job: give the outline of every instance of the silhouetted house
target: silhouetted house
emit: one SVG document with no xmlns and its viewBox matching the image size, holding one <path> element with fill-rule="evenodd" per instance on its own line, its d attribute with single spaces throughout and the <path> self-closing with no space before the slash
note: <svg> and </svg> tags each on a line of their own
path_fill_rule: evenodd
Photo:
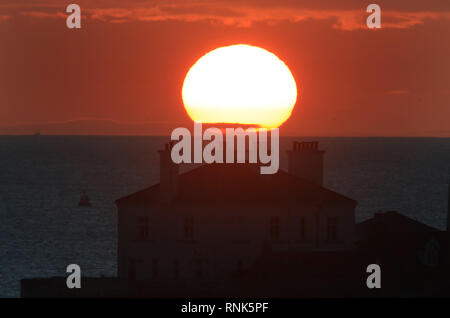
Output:
<svg viewBox="0 0 450 318">
<path fill-rule="evenodd" d="M 160 183 L 116 201 L 118 209 L 118 278 L 141 279 L 150 279 L 154 281 L 210 281 L 219 280 L 234 272 L 250 268 L 265 251 L 350 251 L 354 246 L 355 207 L 358 202 L 322 187 L 323 171 L 323 151 L 319 151 L 317 142 L 294 143 L 293 149 L 288 152 L 289 160 L 288 172 L 280 170 L 274 175 L 262 175 L 257 164 L 208 164 L 179 175 L 177 166 L 171 162 L 169 145 L 160 152 Z"/>
<path fill-rule="evenodd" d="M 392 262 L 395 258 L 399 264 L 411 264 L 415 262 L 420 262 L 424 265 L 431 267 L 437 267 L 443 260 L 442 251 L 446 251 L 447 245 L 447 232 L 441 231 L 394 211 L 376 212 L 372 218 L 356 225 L 356 233 L 359 246 L 362 246 L 378 257 L 378 262 L 383 262 L 383 257 Z"/>
<path fill-rule="evenodd" d="M 374 217 L 356 225 L 357 242 L 359 259 L 364 260 L 366 264 L 375 263 L 380 265 L 383 270 L 384 293 L 397 296 L 441 296 L 450 294 L 449 273 L 449 239 L 448 232 L 439 230 L 393 211 L 375 213 Z"/>
</svg>

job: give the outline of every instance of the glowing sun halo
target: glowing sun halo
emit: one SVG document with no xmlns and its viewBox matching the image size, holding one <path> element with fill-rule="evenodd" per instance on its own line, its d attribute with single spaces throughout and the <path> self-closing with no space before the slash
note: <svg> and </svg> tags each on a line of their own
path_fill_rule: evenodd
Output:
<svg viewBox="0 0 450 318">
<path fill-rule="evenodd" d="M 189 115 L 193 120 L 205 123 L 234 123 L 256 125 L 261 127 L 274 128 L 279 126 L 289 117 L 297 99 L 297 93 L 296 82 L 289 69 L 277 56 L 261 48 L 247 45 L 233 45 L 216 49 L 204 55 L 192 66 L 185 78 L 182 90 L 182 96 L 185 107 Z"/>
</svg>

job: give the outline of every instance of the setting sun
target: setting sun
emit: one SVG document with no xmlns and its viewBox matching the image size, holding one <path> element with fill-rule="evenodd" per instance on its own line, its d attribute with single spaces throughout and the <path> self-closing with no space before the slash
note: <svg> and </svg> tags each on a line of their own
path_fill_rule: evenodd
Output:
<svg viewBox="0 0 450 318">
<path fill-rule="evenodd" d="M 193 120 L 205 123 L 226 123 L 255 125 L 268 128 L 276 128 L 289 118 L 297 99 L 297 89 L 295 80 L 288 67 L 276 55 L 258 47 L 241 44 L 218 48 L 204 55 L 193 65 L 187 74 L 183 84 L 182 95 L 184 105 L 189 115 Z"/>
</svg>

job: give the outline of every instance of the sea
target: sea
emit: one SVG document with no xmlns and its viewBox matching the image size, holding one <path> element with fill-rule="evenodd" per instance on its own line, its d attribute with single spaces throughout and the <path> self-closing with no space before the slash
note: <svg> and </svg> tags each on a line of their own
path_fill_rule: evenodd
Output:
<svg viewBox="0 0 450 318">
<path fill-rule="evenodd" d="M 159 156 L 157 151 L 168 141 L 168 137 L 90 136 L 42 136 L 0 136 L 0 297 L 19 297 L 21 278 L 65 276 L 66 265 L 74 263 L 80 265 L 83 276 L 116 276 L 117 216 L 114 200 L 159 182 Z M 282 170 L 287 168 L 286 150 L 291 147 L 292 141 L 319 141 L 319 147 L 326 151 L 324 169 L 324 186 L 357 200 L 356 221 L 360 222 L 371 217 L 377 211 L 395 210 L 403 214 L 439 229 L 445 229 L 446 225 L 450 170 L 450 138 L 338 138 L 282 137 L 280 141 L 280 162 Z M 91 198 L 92 207 L 77 207 L 78 202 L 83 191 Z"/>
</svg>

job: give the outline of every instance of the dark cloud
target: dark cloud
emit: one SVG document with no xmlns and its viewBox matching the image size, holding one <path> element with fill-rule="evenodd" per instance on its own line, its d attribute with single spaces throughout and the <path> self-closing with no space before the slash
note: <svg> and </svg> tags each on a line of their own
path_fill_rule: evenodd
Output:
<svg viewBox="0 0 450 318">
<path fill-rule="evenodd" d="M 79 0 L 80 5 L 89 18 L 105 22 L 151 21 L 180 21 L 189 22 L 208 21 L 241 27 L 246 27 L 259 22 L 276 23 L 285 22 L 296 23 L 307 20 L 329 20 L 334 28 L 345 30 L 353 30 L 365 28 L 365 19 L 367 15 L 365 6 L 361 1 L 351 0 L 344 1 L 324 0 L 320 1 L 268 0 L 240 0 L 226 1 L 222 0 L 214 1 L 189 0 L 185 1 L 141 1 L 133 0 L 129 1 Z M 450 19 L 450 1 L 416 1 L 378 1 L 382 8 L 383 28 L 406 28 L 422 24 L 431 19 Z M 39 2 L 23 1 L 3 4 L 0 9 L 9 13 L 13 10 L 31 17 L 42 18 L 46 17 L 50 18 L 60 16 L 64 9 L 58 1 L 45 1 Z"/>
</svg>

